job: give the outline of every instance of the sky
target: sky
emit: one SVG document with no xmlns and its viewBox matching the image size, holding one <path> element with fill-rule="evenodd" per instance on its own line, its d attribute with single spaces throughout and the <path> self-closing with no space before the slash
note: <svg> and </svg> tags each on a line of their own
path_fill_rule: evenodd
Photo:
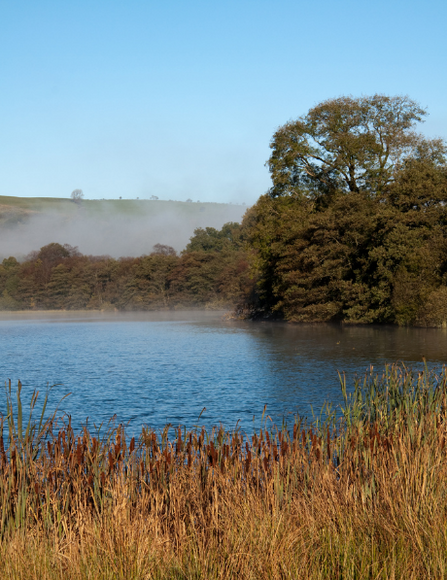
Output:
<svg viewBox="0 0 447 580">
<path fill-rule="evenodd" d="M 447 2 L 443 0 L 377 0 L 373 2 L 347 0 L 310 2 L 298 0 L 222 0 L 218 2 L 190 0 L 73 0 L 69 2 L 41 0 L 0 0 L 0 195 L 68 197 L 75 188 L 82 189 L 86 199 L 144 199 L 156 194 L 161 199 L 253 204 L 271 185 L 266 165 L 270 140 L 279 126 L 302 115 L 319 102 L 344 95 L 408 95 L 428 110 L 429 116 L 420 129 L 426 136 L 447 138 Z"/>
</svg>

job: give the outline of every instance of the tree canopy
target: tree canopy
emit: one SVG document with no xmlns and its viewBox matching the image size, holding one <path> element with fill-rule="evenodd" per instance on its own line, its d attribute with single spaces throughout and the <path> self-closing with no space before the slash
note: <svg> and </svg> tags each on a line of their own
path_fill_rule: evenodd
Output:
<svg viewBox="0 0 447 580">
<path fill-rule="evenodd" d="M 131 310 L 190 307 L 220 308 L 235 303 L 240 314 L 251 317 L 281 317 L 294 322 L 394 323 L 402 325 L 447 326 L 447 150 L 442 139 L 427 140 L 414 129 L 427 113 L 410 98 L 376 95 L 358 98 L 342 97 L 318 104 L 304 116 L 279 128 L 271 141 L 272 153 L 268 162 L 274 186 L 244 215 L 243 224 L 227 223 L 219 230 L 212 227 L 197 228 L 184 251 L 179 256 L 171 246 L 156 244 L 149 256 L 116 260 L 106 257 L 83 256 L 73 247 L 52 243 L 31 254 L 22 263 L 11 257 L 0 263 L 0 309 L 37 308 L 109 308 Z"/>
<path fill-rule="evenodd" d="M 31 253 L 21 263 L 13 257 L 4 259 L 0 266 L 0 310 L 35 309 L 87 309 L 148 310 L 191 307 L 224 308 L 244 300 L 243 296 L 251 291 L 252 283 L 248 274 L 249 265 L 246 259 L 246 251 L 241 245 L 238 238 L 239 224 L 228 223 L 220 230 L 210 228 L 197 230 L 191 240 L 191 248 L 186 250 L 179 256 L 173 247 L 162 244 L 154 244 L 151 254 L 135 258 L 123 258 L 116 260 L 107 256 L 86 256 L 67 244 L 51 243 Z M 215 244 L 214 249 L 209 244 Z"/>
<path fill-rule="evenodd" d="M 240 247 L 241 243 L 240 234 L 240 224 L 236 222 L 225 223 L 220 231 L 212 227 L 200 228 L 196 228 L 193 235 L 190 239 L 190 241 L 186 248 L 186 251 L 199 251 L 210 252 L 234 250 Z"/>
<path fill-rule="evenodd" d="M 80 189 L 74 189 L 70 195 L 70 196 L 73 201 L 78 203 L 83 199 L 84 195 L 83 191 Z"/>
<path fill-rule="evenodd" d="M 447 324 L 447 168 L 445 143 L 441 140 L 429 140 L 415 132 L 414 125 L 425 116 L 425 111 L 408 97 L 375 96 L 358 98 L 344 97 L 327 101 L 311 109 L 308 114 L 279 128 L 271 140 L 272 154 L 268 163 L 272 174 L 273 186 L 246 215 L 243 226 L 244 235 L 252 249 L 252 271 L 257 277 L 258 298 L 255 307 L 262 315 L 270 314 L 282 316 L 291 321 L 318 321 L 341 320 L 354 323 Z"/>
<path fill-rule="evenodd" d="M 295 121 L 290 121 L 277 130 L 271 142 L 272 153 L 268 163 L 273 183 L 270 193 L 272 197 L 287 195 L 303 195 L 318 199 L 327 194 L 338 192 L 365 192 L 374 196 L 380 195 L 388 185 L 395 180 L 395 172 L 409 159 L 430 155 L 433 160 L 442 161 L 446 148 L 441 140 L 427 140 L 413 130 L 415 125 L 425 117 L 426 111 L 408 97 L 376 95 L 358 98 L 344 97 L 328 100 L 314 107 L 304 116 Z"/>
</svg>

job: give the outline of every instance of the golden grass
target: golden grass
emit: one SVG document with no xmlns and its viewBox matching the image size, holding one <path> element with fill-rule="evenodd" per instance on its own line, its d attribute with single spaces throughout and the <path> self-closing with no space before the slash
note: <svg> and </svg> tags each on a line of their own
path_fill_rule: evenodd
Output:
<svg viewBox="0 0 447 580">
<path fill-rule="evenodd" d="M 351 397 L 346 392 L 342 417 L 338 420 L 329 411 L 327 421 L 309 427 L 297 420 L 292 429 L 262 429 L 248 437 L 240 432 L 171 429 L 159 434 L 144 428 L 139 438 L 128 441 L 121 426 L 99 439 L 86 430 L 76 436 L 69 422 L 58 428 L 54 419 L 24 422 L 19 389 L 16 403 L 11 388 L 7 386 L 8 415 L 4 418 L 0 448 L 0 492 L 1 506 L 0 577 L 23 579 L 186 579 L 443 578 L 447 576 L 447 497 L 446 424 L 447 374 L 435 377 L 426 372 L 417 376 L 393 366 L 381 378 L 370 375 Z"/>
</svg>

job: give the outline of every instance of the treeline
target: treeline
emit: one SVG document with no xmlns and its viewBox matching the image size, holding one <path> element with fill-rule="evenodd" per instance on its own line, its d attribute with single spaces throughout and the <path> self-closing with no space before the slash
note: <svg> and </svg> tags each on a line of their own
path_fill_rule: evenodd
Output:
<svg viewBox="0 0 447 580">
<path fill-rule="evenodd" d="M 425 111 L 409 98 L 376 95 L 356 99 L 345 97 L 324 102 L 310 110 L 308 114 L 279 128 L 271 142 L 272 153 L 268 163 L 274 186 L 245 214 L 242 224 L 228 223 L 219 231 L 213 228 L 197 229 L 186 249 L 178 256 L 170 246 L 156 245 L 151 255 L 117 260 L 107 257 L 82 256 L 73 248 L 51 243 L 19 264 L 14 258 L 5 259 L 0 267 L 0 309 L 78 308 L 136 310 L 194 307 L 233 307 L 237 315 L 250 318 L 280 318 L 294 322 L 386 323 L 404 325 L 447 326 L 447 147 L 441 139 L 427 139 L 414 131 L 415 124 L 423 119 Z"/>
<path fill-rule="evenodd" d="M 405 325 L 440 326 L 447 323 L 447 174 L 430 173 L 424 162 L 418 161 L 403 170 L 402 179 L 379 198 L 370 198 L 362 192 L 336 195 L 324 206 L 317 207 L 309 200 L 297 200 L 294 196 L 274 198 L 264 195 L 246 217 L 250 222 L 247 241 L 254 250 L 252 267 L 257 271 L 259 296 L 254 309 L 258 315 L 283 317 L 287 320 L 298 322 L 316 322 L 336 320 L 352 323 L 387 323 Z"/>
<path fill-rule="evenodd" d="M 133 258 L 114 259 L 107 256 L 84 256 L 71 246 L 52 243 L 31 254 L 20 264 L 14 257 L 4 259 L 0 267 L 0 310 L 53 309 L 148 310 L 190 307 L 207 307 L 212 308 L 227 307 L 238 302 L 250 293 L 253 284 L 250 280 L 247 253 L 243 246 L 240 223 L 228 223 L 219 231 L 213 228 L 197 229 L 185 251 L 180 256 L 169 246 L 157 244 L 150 255 Z"/>
</svg>

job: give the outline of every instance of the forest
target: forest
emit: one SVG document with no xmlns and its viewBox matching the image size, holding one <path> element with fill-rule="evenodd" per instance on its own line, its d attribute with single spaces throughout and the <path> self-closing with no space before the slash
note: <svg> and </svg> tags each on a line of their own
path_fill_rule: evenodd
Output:
<svg viewBox="0 0 447 580">
<path fill-rule="evenodd" d="M 51 243 L 32 253 L 21 264 L 13 257 L 3 260 L 0 270 L 0 309 L 6 310 L 37 309 L 61 309 L 78 310 L 82 309 L 111 310 L 150 310 L 205 307 L 210 308 L 227 308 L 241 300 L 252 284 L 249 275 L 249 265 L 240 238 L 241 224 L 228 223 L 219 231 L 214 228 L 198 228 L 184 252 L 179 256 L 171 246 L 155 244 L 152 254 L 135 258 L 125 258 L 115 259 L 108 256 L 84 256 L 77 249 L 65 244 Z"/>
<path fill-rule="evenodd" d="M 84 256 L 71 246 L 50 243 L 19 262 L 12 256 L 0 264 L 0 310 L 43 309 L 93 309 L 142 310 L 188 308 L 231 308 L 237 317 L 282 319 L 292 322 L 388 323 L 402 325 L 443 326 L 447 325 L 447 148 L 443 139 L 429 139 L 414 130 L 417 123 L 423 121 L 426 111 L 410 98 L 376 95 L 362 98 L 342 97 L 320 103 L 305 115 L 278 128 L 271 141 L 271 155 L 268 161 L 273 186 L 246 212 L 241 224 L 229 222 L 220 230 L 209 227 L 196 229 L 185 250 L 179 256 L 170 246 L 157 244 L 149 256 L 115 259 L 105 256 Z"/>
</svg>

